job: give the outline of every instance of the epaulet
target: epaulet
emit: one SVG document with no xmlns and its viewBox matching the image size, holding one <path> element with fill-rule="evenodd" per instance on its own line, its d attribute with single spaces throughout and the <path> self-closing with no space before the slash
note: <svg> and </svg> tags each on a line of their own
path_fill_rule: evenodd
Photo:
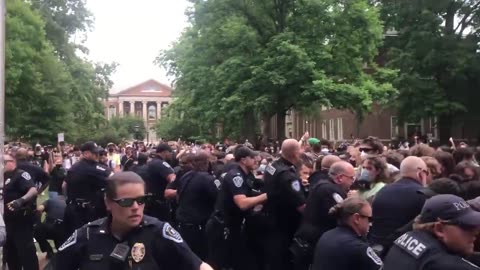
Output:
<svg viewBox="0 0 480 270">
<path fill-rule="evenodd" d="M 102 225 L 106 221 L 107 217 L 105 217 L 100 219 L 87 223 L 87 227 L 97 227 Z"/>
<path fill-rule="evenodd" d="M 141 226 L 146 227 L 151 226 L 155 226 L 161 228 L 163 227 L 163 223 L 159 220 L 156 218 L 150 216 L 144 215 L 143 222 L 142 220 Z"/>
</svg>

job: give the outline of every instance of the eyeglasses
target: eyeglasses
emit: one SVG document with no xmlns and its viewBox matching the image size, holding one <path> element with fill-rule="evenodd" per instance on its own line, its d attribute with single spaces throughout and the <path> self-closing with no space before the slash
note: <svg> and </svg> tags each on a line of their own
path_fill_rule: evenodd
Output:
<svg viewBox="0 0 480 270">
<path fill-rule="evenodd" d="M 130 207 L 135 203 L 133 202 L 137 202 L 138 205 L 144 205 L 148 198 L 148 196 L 140 196 L 142 197 L 133 198 L 129 198 L 115 199 L 111 199 L 120 206 L 124 208 Z"/>
<path fill-rule="evenodd" d="M 356 178 L 355 176 L 350 176 L 343 174 L 339 174 L 339 176 L 344 176 L 348 178 L 349 178 L 349 179 L 354 181 Z"/>
<path fill-rule="evenodd" d="M 3 162 L 5 165 L 9 162 L 14 162 L 14 160 L 10 159 L 6 160 L 3 161 Z"/>
<path fill-rule="evenodd" d="M 419 168 L 417 169 L 425 173 L 427 177 L 428 175 L 429 177 L 430 172 L 428 170 L 421 168 Z"/>
</svg>

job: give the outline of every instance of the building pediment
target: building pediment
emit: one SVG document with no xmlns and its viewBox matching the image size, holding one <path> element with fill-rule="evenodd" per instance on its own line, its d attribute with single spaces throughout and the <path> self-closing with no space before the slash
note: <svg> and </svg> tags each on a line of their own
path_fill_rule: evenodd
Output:
<svg viewBox="0 0 480 270">
<path fill-rule="evenodd" d="M 109 95 L 112 97 L 172 97 L 172 88 L 155 80 L 152 79 L 121 91 L 115 94 Z"/>
</svg>

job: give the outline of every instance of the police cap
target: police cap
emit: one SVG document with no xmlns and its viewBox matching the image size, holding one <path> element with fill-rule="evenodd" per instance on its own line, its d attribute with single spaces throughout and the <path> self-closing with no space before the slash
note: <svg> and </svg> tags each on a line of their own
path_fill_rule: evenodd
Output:
<svg viewBox="0 0 480 270">
<path fill-rule="evenodd" d="M 424 205 L 420 215 L 420 222 L 423 223 L 436 222 L 440 219 L 457 225 L 474 226 L 480 226 L 480 212 L 473 210 L 467 202 L 461 198 L 457 196 L 449 194 L 442 194 L 433 197 L 427 200 Z"/>
<path fill-rule="evenodd" d="M 254 157 L 258 155 L 258 152 L 254 151 L 249 148 L 245 146 L 239 146 L 239 147 L 235 149 L 234 153 L 235 161 L 239 161 L 243 158 L 250 157 Z"/>
<path fill-rule="evenodd" d="M 100 149 L 95 142 L 91 141 L 85 143 L 80 147 L 81 152 L 85 152 L 87 151 L 98 154 L 100 150 Z"/>
</svg>

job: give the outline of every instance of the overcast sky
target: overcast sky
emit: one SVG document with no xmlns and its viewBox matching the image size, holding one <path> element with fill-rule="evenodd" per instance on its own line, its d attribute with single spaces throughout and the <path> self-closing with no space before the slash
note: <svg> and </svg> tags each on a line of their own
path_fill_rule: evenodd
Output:
<svg viewBox="0 0 480 270">
<path fill-rule="evenodd" d="M 115 92 L 137 84 L 152 78 L 164 83 L 169 83 L 164 70 L 152 64 L 160 50 L 168 48 L 174 40 L 178 38 L 187 24 L 184 12 L 188 5 L 187 0 L 87 0 L 87 6 L 95 15 L 95 28 L 88 36 L 86 44 L 90 51 L 89 58 L 96 61 L 120 63 L 116 73 L 112 78 L 115 84 L 111 92 Z"/>
</svg>

